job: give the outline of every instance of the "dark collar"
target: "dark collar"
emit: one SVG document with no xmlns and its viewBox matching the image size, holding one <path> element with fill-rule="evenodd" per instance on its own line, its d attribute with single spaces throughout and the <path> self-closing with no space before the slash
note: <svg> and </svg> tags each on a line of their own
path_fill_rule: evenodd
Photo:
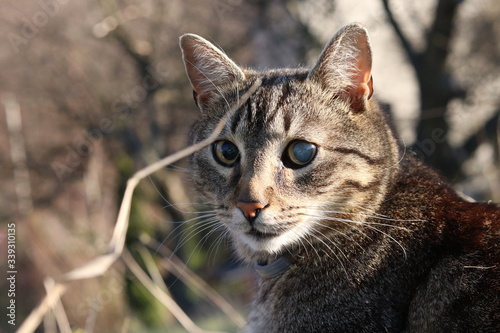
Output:
<svg viewBox="0 0 500 333">
<path fill-rule="evenodd" d="M 283 274 L 291 268 L 292 264 L 292 259 L 284 256 L 280 256 L 275 260 L 270 263 L 266 264 L 261 263 L 257 262 L 254 263 L 254 267 L 256 271 L 261 277 L 266 278 L 271 278 L 279 276 Z"/>
</svg>

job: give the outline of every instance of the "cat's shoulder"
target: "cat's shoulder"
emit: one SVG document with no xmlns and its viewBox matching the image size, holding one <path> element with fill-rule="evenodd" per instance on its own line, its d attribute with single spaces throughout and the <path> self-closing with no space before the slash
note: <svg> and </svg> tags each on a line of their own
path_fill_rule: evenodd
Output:
<svg viewBox="0 0 500 333">
<path fill-rule="evenodd" d="M 413 211 L 425 220 L 430 219 L 437 226 L 436 231 L 442 233 L 449 243 L 472 251 L 476 249 L 485 249 L 498 252 L 498 245 L 500 238 L 500 205 L 492 202 L 475 202 L 456 191 L 441 175 L 410 156 L 402 161 L 399 174 L 391 195 L 396 200 L 399 196 L 398 204 L 401 211 Z"/>
<path fill-rule="evenodd" d="M 451 239 L 464 245 L 471 251 L 479 251 L 483 253 L 488 253 L 493 255 L 492 260 L 498 261 L 500 249 L 499 245 L 500 241 L 500 205 L 490 202 L 474 202 L 462 201 L 459 203 L 455 204 L 447 209 L 448 219 L 454 222 L 454 226 L 449 233 L 451 234 Z"/>
</svg>

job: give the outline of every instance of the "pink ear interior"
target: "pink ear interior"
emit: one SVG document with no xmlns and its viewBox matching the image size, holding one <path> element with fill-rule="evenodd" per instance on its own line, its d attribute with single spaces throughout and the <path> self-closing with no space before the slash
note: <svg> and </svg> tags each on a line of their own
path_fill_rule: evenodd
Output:
<svg viewBox="0 0 500 333">
<path fill-rule="evenodd" d="M 352 77 L 352 88 L 348 88 L 348 91 L 351 98 L 356 99 L 364 98 L 369 99 L 373 93 L 373 80 L 371 74 L 372 61 L 371 56 L 371 50 L 366 34 L 357 34 L 355 40 L 355 46 L 359 51 L 355 58 L 355 72 Z"/>
<path fill-rule="evenodd" d="M 346 26 L 339 30 L 326 46 L 321 55 L 316 65 L 311 71 L 309 75 L 310 79 L 319 83 L 325 88 L 340 96 L 344 96 L 349 99 L 353 112 L 361 111 L 364 107 L 364 102 L 372 96 L 373 92 L 373 83 L 371 74 L 372 60 L 370 44 L 366 30 L 360 25 L 355 23 Z"/>
<path fill-rule="evenodd" d="M 230 84 L 236 81 L 241 81 L 245 79 L 245 75 L 240 68 L 221 51 L 211 43 L 199 36 L 192 34 L 185 34 L 180 39 L 180 44 L 182 51 L 186 72 L 192 85 L 196 102 L 201 106 L 207 102 L 214 94 L 218 94 L 222 86 Z"/>
</svg>

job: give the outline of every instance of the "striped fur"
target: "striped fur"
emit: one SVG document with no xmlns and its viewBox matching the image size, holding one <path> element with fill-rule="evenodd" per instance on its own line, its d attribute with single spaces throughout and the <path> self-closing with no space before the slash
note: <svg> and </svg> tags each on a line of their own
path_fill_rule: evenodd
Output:
<svg viewBox="0 0 500 333">
<path fill-rule="evenodd" d="M 347 91 L 356 85 L 353 75 L 359 54 L 352 36 L 334 38 L 330 49 L 326 49 L 314 69 L 288 69 L 259 72 L 236 69 L 234 63 L 208 42 L 197 36 L 187 35 L 181 41 L 187 70 L 196 92 L 200 95 L 212 94 L 200 105 L 203 117 L 193 128 L 191 135 L 192 142 L 203 140 L 213 129 L 228 108 L 258 75 L 262 80 L 262 85 L 243 107 L 229 119 L 219 138 L 235 143 L 241 152 L 241 160 L 235 168 L 220 166 L 214 159 L 210 147 L 192 157 L 193 177 L 205 202 L 215 206 L 226 203 L 219 214 L 232 236 L 237 252 L 245 261 L 268 260 L 294 246 L 300 244 L 320 217 L 310 217 L 310 208 L 339 211 L 351 214 L 363 209 L 376 210 L 385 193 L 398 161 L 398 152 L 395 140 L 377 103 L 364 98 L 359 110 L 353 110 Z M 292 169 L 284 167 L 282 158 L 289 143 L 298 138 L 318 145 L 317 155 L 310 165 L 300 169 Z M 251 227 L 235 204 L 240 200 L 262 202 L 267 206 Z M 263 233 L 278 233 L 279 237 L 259 239 L 245 233 L 252 227 Z M 211 69 L 198 75 L 192 75 L 192 68 Z M 347 42 L 344 50 L 338 45 Z M 371 54 L 367 63 L 371 64 Z"/>
</svg>

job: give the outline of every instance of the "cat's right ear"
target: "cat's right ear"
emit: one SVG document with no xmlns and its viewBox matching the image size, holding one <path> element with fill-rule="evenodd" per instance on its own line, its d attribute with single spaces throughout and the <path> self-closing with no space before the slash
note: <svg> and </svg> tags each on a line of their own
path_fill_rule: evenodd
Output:
<svg viewBox="0 0 500 333">
<path fill-rule="evenodd" d="M 371 73 L 372 61 L 371 49 L 368 35 L 365 28 L 359 24 L 354 23 L 345 26 L 337 32 L 327 45 L 320 56 L 319 60 L 309 74 L 310 79 L 319 83 L 325 88 L 337 94 L 344 96 L 349 99 L 353 110 L 358 111 L 362 110 L 365 101 L 369 99 L 373 93 L 373 85 Z"/>
<path fill-rule="evenodd" d="M 198 35 L 192 34 L 186 34 L 180 37 L 180 45 L 182 52 L 185 69 L 194 91 L 194 97 L 197 104 L 200 108 L 216 94 L 219 94 L 220 88 L 225 85 L 230 84 L 236 81 L 244 81 L 245 75 L 241 69 L 228 57 L 220 50 L 211 43 Z"/>
</svg>

